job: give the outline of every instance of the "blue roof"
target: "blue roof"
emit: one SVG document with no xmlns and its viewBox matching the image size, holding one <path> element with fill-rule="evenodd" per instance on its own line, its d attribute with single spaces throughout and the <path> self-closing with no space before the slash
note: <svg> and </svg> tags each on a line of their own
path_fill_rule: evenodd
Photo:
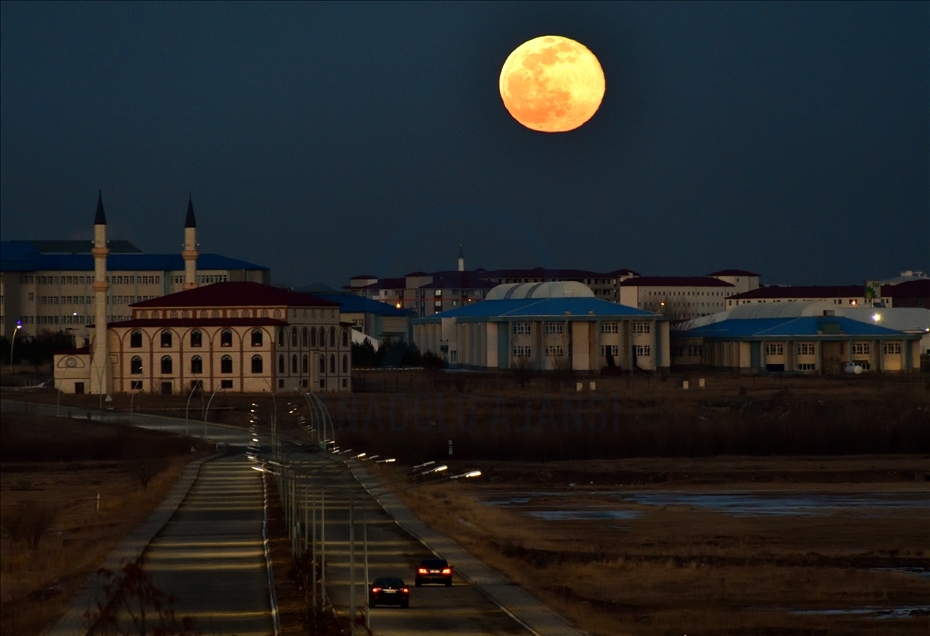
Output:
<svg viewBox="0 0 930 636">
<path fill-rule="evenodd" d="M 0 245 L 0 271 L 94 271 L 94 262 L 92 254 L 42 254 L 33 246 L 21 241 L 2 241 Z M 184 271 L 184 262 L 180 253 L 170 254 L 119 253 L 108 255 L 106 268 L 110 271 Z M 197 261 L 197 270 L 221 270 L 225 269 L 265 270 L 269 268 L 215 254 L 200 254 Z"/>
<path fill-rule="evenodd" d="M 677 333 L 678 338 L 721 338 L 728 339 L 751 338 L 767 338 L 828 336 L 903 336 L 904 333 L 876 325 L 837 316 L 822 317 L 812 316 L 803 317 L 756 319 L 730 319 Z"/>
<path fill-rule="evenodd" d="M 399 309 L 389 304 L 352 294 L 313 294 L 313 296 L 333 302 L 341 304 L 340 311 L 346 313 L 369 313 L 388 316 L 410 316 L 414 312 L 407 310 Z"/>
<path fill-rule="evenodd" d="M 469 304 L 421 319 L 416 322 L 428 322 L 447 318 L 472 319 L 550 317 L 569 318 L 583 318 L 587 316 L 608 317 L 637 317 L 662 318 L 659 314 L 591 297 L 577 298 L 542 298 L 485 300 Z"/>
</svg>

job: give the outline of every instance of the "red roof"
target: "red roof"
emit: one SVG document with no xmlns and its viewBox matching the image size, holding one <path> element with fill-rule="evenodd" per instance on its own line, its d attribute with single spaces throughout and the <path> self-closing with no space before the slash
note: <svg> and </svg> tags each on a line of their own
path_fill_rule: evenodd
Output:
<svg viewBox="0 0 930 636">
<path fill-rule="evenodd" d="M 783 298 L 864 298 L 865 292 L 863 285 L 843 285 L 841 286 L 767 286 L 731 296 L 730 299 L 760 299 Z"/>
<path fill-rule="evenodd" d="M 735 287 L 731 284 L 712 277 L 690 276 L 670 276 L 666 277 L 662 276 L 642 276 L 624 280 L 619 283 L 620 286 L 637 287 Z"/>
<path fill-rule="evenodd" d="M 125 321 L 108 323 L 108 327 L 130 327 L 134 328 L 151 327 L 197 327 L 220 326 L 226 327 L 233 326 L 284 326 L 290 324 L 284 320 L 269 318 L 255 317 L 257 318 L 170 318 L 148 319 L 136 319 Z M 96 325 L 87 325 L 91 327 Z"/>
<path fill-rule="evenodd" d="M 735 269 L 725 269 L 707 275 L 710 276 L 737 276 L 760 277 L 760 274 L 750 272 L 745 270 Z"/>
<path fill-rule="evenodd" d="M 339 307 L 338 303 L 325 300 L 306 294 L 294 292 L 289 290 L 253 282 L 220 282 L 129 305 L 134 308 L 195 307 L 271 306 L 312 306 Z"/>
<path fill-rule="evenodd" d="M 930 297 L 930 279 L 919 279 L 917 280 L 908 281 L 893 285 L 883 285 L 881 289 L 881 293 L 883 297 L 903 298 L 922 297 Z"/>
</svg>

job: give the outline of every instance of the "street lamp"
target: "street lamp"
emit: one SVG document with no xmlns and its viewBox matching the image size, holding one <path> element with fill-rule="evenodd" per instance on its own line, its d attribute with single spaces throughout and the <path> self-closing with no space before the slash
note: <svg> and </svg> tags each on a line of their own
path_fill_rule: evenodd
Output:
<svg viewBox="0 0 930 636">
<path fill-rule="evenodd" d="M 13 374 L 13 350 L 16 336 L 19 331 L 22 327 L 22 321 L 18 319 L 11 339 L 10 364 L 10 369 L 11 377 Z"/>
</svg>

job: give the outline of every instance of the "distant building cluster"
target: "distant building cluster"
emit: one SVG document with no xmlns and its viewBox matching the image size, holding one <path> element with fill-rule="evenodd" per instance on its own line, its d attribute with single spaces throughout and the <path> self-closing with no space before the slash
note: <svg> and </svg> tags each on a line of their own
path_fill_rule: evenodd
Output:
<svg viewBox="0 0 930 636">
<path fill-rule="evenodd" d="M 466 269 L 461 247 L 456 269 L 386 278 L 369 275 L 353 276 L 341 292 L 331 289 L 288 290 L 271 286 L 269 268 L 219 255 L 199 253 L 193 205 L 189 200 L 184 226 L 184 249 L 178 254 L 145 254 L 129 242 L 108 240 L 103 201 L 99 196 L 92 241 L 0 241 L 0 329 L 5 337 L 32 337 L 44 330 L 71 333 L 79 347 L 55 356 L 55 386 L 66 392 L 102 394 L 140 390 L 165 394 L 196 391 L 351 391 L 352 344 L 406 341 L 441 357 L 451 368 L 583 373 L 657 372 L 671 368 L 717 368 L 743 372 L 827 373 L 914 370 L 930 363 L 930 276 L 912 270 L 890 279 L 840 286 L 764 286 L 758 273 L 730 268 L 701 276 L 645 276 L 627 268 L 603 272 L 574 269 Z"/>
</svg>

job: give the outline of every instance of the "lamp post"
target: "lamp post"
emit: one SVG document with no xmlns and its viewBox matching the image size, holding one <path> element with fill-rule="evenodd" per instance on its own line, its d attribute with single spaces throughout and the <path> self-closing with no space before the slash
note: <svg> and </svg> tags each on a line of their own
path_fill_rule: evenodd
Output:
<svg viewBox="0 0 930 636">
<path fill-rule="evenodd" d="M 193 394 L 196 389 L 200 386 L 202 390 L 202 385 L 194 382 L 190 393 L 188 398 L 186 407 L 185 412 L 185 436 L 188 436 L 189 432 L 188 430 L 189 414 L 189 405 Z"/>
<path fill-rule="evenodd" d="M 22 321 L 18 319 L 11 339 L 10 360 L 10 372 L 12 378 L 13 372 L 13 353 L 15 341 L 16 336 L 22 327 Z"/>
<path fill-rule="evenodd" d="M 219 386 L 213 390 L 213 391 L 209 400 L 208 400 L 206 408 L 204 414 L 204 427 L 203 438 L 206 439 L 207 435 L 207 429 L 208 413 L 209 407 L 215 394 L 219 390 Z"/>
</svg>

